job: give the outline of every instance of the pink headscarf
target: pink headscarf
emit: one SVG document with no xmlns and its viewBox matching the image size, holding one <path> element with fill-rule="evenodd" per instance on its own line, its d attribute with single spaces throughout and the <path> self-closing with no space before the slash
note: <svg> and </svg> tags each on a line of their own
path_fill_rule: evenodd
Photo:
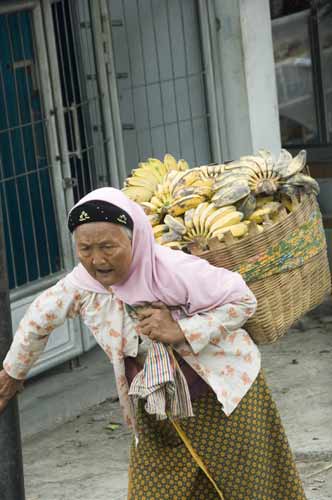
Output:
<svg viewBox="0 0 332 500">
<path fill-rule="evenodd" d="M 114 188 L 106 187 L 92 191 L 78 202 L 75 207 L 91 200 L 102 200 L 113 204 L 125 210 L 131 217 L 134 223 L 132 247 L 132 261 L 128 276 L 125 282 L 111 288 L 117 298 L 129 305 L 133 305 L 144 302 L 154 302 L 159 301 L 169 306 L 180 306 L 188 316 L 213 309 L 223 304 L 236 301 L 250 292 L 242 277 L 237 273 L 213 266 L 201 258 L 163 247 L 155 243 L 151 225 L 146 215 L 140 206 L 126 197 L 121 191 Z M 79 263 L 68 277 L 74 285 L 87 290 L 99 293 L 110 293 L 83 268 Z"/>
</svg>

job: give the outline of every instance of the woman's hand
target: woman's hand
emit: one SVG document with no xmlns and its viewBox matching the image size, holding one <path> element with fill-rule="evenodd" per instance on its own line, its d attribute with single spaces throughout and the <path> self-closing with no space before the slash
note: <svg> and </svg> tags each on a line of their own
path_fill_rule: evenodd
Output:
<svg viewBox="0 0 332 500">
<path fill-rule="evenodd" d="M 139 333 L 144 334 L 152 340 L 174 345 L 180 343 L 186 339 L 178 323 L 173 318 L 166 305 L 160 302 L 150 304 L 152 305 L 138 312 L 138 316 L 140 320 L 138 326 Z"/>
<path fill-rule="evenodd" d="M 9 401 L 15 396 L 17 392 L 20 392 L 23 388 L 23 381 L 14 379 L 7 374 L 5 370 L 1 370 L 0 373 L 0 415 L 4 411 Z"/>
</svg>

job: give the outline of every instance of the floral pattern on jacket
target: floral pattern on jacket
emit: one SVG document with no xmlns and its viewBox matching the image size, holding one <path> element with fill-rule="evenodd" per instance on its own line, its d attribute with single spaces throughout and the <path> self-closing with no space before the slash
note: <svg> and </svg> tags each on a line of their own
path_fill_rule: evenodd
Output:
<svg viewBox="0 0 332 500">
<path fill-rule="evenodd" d="M 80 315 L 82 319 L 113 364 L 117 388 L 122 409 L 126 423 L 131 427 L 135 427 L 134 413 L 128 395 L 129 388 L 125 374 L 124 358 L 128 356 L 137 357 L 139 344 L 135 320 L 128 315 L 123 303 L 112 294 L 100 294 L 73 287 L 65 277 L 55 285 L 42 293 L 31 305 L 21 321 L 3 365 L 8 374 L 17 379 L 24 379 L 31 367 L 44 350 L 51 332 L 70 318 Z M 256 308 L 256 299 L 248 287 L 248 293 L 240 300 L 222 305 L 208 312 L 187 317 L 182 311 L 179 322 L 187 341 L 176 346 L 176 350 L 185 360 L 210 386 L 216 394 L 226 415 L 230 415 L 250 388 L 260 370 L 260 352 L 246 331 L 242 327 L 254 313 Z"/>
</svg>

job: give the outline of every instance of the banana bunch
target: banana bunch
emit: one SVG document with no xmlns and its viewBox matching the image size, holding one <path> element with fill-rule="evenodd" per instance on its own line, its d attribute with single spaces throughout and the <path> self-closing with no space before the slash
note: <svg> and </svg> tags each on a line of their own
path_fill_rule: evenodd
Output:
<svg viewBox="0 0 332 500">
<path fill-rule="evenodd" d="M 243 216 L 241 212 L 237 211 L 235 206 L 229 206 L 217 209 L 214 204 L 207 202 L 202 202 L 195 208 L 190 209 L 185 212 L 184 217 L 174 217 L 168 213 L 165 217 L 163 224 L 169 228 L 168 233 L 170 237 L 175 234 L 177 236 L 172 240 L 177 243 L 176 247 L 182 246 L 182 248 L 188 245 L 189 242 L 196 242 L 202 249 L 207 248 L 209 239 L 217 237 L 220 241 L 229 230 L 235 238 L 241 237 L 248 233 L 248 224 L 242 222 Z M 171 246 L 171 241 L 166 242 Z"/>
<path fill-rule="evenodd" d="M 157 225 L 156 225 L 152 228 L 155 240 L 158 244 L 163 245 L 167 245 L 172 242 L 177 242 L 181 240 L 181 235 L 178 233 L 172 230 L 168 225 L 164 224 L 159 224 Z"/>
<path fill-rule="evenodd" d="M 207 179 L 213 179 L 219 176 L 223 173 L 225 169 L 225 165 L 223 164 L 208 164 L 210 165 L 205 165 L 198 167 L 201 172 L 203 177 Z"/>
<path fill-rule="evenodd" d="M 156 220 L 158 215 L 159 223 L 166 214 L 176 217 L 182 214 L 188 210 L 195 207 L 205 200 L 211 197 L 212 194 L 213 178 L 204 178 L 199 168 L 194 168 L 183 171 L 172 171 L 166 176 L 161 184 L 158 184 L 150 200 L 141 203 L 146 212 L 151 219 Z"/>
<path fill-rule="evenodd" d="M 159 159 L 154 158 L 150 158 L 145 162 L 139 163 L 138 168 L 131 171 L 131 176 L 127 178 L 124 184 L 123 192 L 131 199 L 139 203 L 146 202 L 150 200 L 158 186 L 163 183 L 165 178 L 171 171 L 182 172 L 189 169 L 188 163 L 184 160 L 180 160 L 177 162 L 173 156 L 169 154 L 166 154 L 162 163 Z"/>
<path fill-rule="evenodd" d="M 256 156 L 242 156 L 239 161 L 233 161 L 224 166 L 224 172 L 219 176 L 217 176 L 213 187 L 214 193 L 212 201 L 218 207 L 226 206 L 237 202 L 251 196 L 258 196 L 262 194 L 269 195 L 273 195 L 279 192 L 290 195 L 294 195 L 302 192 L 318 194 L 319 190 L 318 183 L 311 177 L 301 172 L 306 164 L 306 153 L 303 149 L 293 158 L 291 154 L 283 148 L 277 161 L 273 157 L 267 150 L 259 150 Z"/>
</svg>

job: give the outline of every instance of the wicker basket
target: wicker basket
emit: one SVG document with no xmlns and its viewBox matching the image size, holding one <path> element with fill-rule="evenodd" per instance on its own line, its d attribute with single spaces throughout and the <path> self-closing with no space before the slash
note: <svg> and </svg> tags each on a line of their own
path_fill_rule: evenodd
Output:
<svg viewBox="0 0 332 500">
<path fill-rule="evenodd" d="M 267 229 L 259 235 L 249 236 L 230 245 L 223 245 L 218 248 L 198 253 L 198 255 L 216 266 L 238 271 L 242 264 L 265 254 L 272 245 L 281 244 L 292 234 L 305 224 L 309 231 L 318 227 L 322 235 L 319 250 L 307 259 L 298 259 L 293 268 L 281 271 L 270 268 L 268 273 L 260 279 L 247 280 L 248 285 L 254 293 L 258 301 L 258 307 L 254 317 L 250 319 L 246 325 L 247 330 L 257 344 L 272 343 L 285 334 L 292 324 L 307 312 L 322 302 L 331 289 L 331 280 L 321 216 L 317 202 L 315 197 L 305 196 L 296 209 L 281 221 Z M 313 220 L 311 229 L 311 218 L 314 213 L 316 217 Z"/>
</svg>

